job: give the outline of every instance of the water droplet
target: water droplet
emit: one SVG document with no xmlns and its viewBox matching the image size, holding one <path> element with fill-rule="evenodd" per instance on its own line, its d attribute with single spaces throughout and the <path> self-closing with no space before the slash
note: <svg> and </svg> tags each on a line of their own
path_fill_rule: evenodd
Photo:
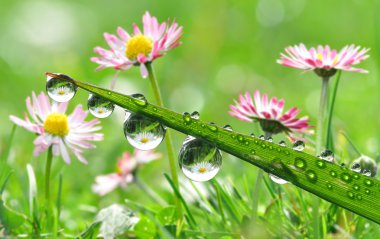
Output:
<svg viewBox="0 0 380 239">
<path fill-rule="evenodd" d="M 316 163 L 318 167 L 323 169 L 324 168 L 326 167 L 326 164 L 324 160 L 318 160 Z"/>
<path fill-rule="evenodd" d="M 94 94 L 90 94 L 88 99 L 87 104 L 89 111 L 92 115 L 98 118 L 105 118 L 111 115 L 114 109 L 114 104 L 107 100 L 99 96 Z"/>
<path fill-rule="evenodd" d="M 334 160 L 334 154 L 331 150 L 325 149 L 325 150 L 321 152 L 321 153 L 318 157 L 324 160 L 329 162 L 333 162 Z"/>
<path fill-rule="evenodd" d="M 133 101 L 136 105 L 141 106 L 146 106 L 148 102 L 147 101 L 144 95 L 142 94 L 136 93 L 138 94 L 134 94 L 130 95 L 133 99 Z"/>
<path fill-rule="evenodd" d="M 272 137 L 268 137 L 265 139 L 269 142 L 273 142 L 273 138 Z"/>
<path fill-rule="evenodd" d="M 150 150 L 156 148 L 162 141 L 164 137 L 166 131 L 163 125 L 159 122 L 155 120 L 142 115 L 134 113 L 130 113 L 125 122 L 124 123 L 124 132 L 125 136 L 130 144 L 134 147 L 141 150 Z"/>
<path fill-rule="evenodd" d="M 67 102 L 73 98 L 76 92 L 78 87 L 73 83 L 71 81 L 73 80 L 68 76 L 60 73 L 56 73 L 54 74 L 58 75 L 63 78 L 63 79 L 56 77 L 47 76 L 46 89 L 48 96 L 52 99 L 57 102 Z"/>
<path fill-rule="evenodd" d="M 279 142 L 279 145 L 283 147 L 286 147 L 286 142 L 283 140 Z"/>
<path fill-rule="evenodd" d="M 213 132 L 216 132 L 218 129 L 215 123 L 211 122 L 206 126 Z"/>
<path fill-rule="evenodd" d="M 304 150 L 305 146 L 304 142 L 300 140 L 298 140 L 294 143 L 293 148 L 295 150 L 300 151 Z"/>
<path fill-rule="evenodd" d="M 343 163 L 339 164 L 340 167 L 344 167 L 345 165 L 345 163 Z"/>
<path fill-rule="evenodd" d="M 201 139 L 194 138 L 184 142 L 179 154 L 179 165 L 183 172 L 185 176 L 194 181 L 207 181 L 213 178 L 218 172 L 222 164 L 222 158 L 221 151 L 214 145 Z"/>
<path fill-rule="evenodd" d="M 250 136 L 251 137 L 255 138 L 255 134 L 253 133 L 251 133 Z"/>
<path fill-rule="evenodd" d="M 224 129 L 229 131 L 233 131 L 232 126 L 228 124 L 223 127 Z"/>
<path fill-rule="evenodd" d="M 274 182 L 278 184 L 285 184 L 289 182 L 285 180 L 272 174 L 269 174 L 270 179 Z"/>
<path fill-rule="evenodd" d="M 369 195 L 371 192 L 369 189 L 366 189 L 364 190 L 365 194 Z"/>
<path fill-rule="evenodd" d="M 239 142 L 244 142 L 244 137 L 242 135 L 238 135 L 237 138 Z"/>
<path fill-rule="evenodd" d="M 360 172 L 361 170 L 361 165 L 358 163 L 353 163 L 350 168 L 352 171 L 356 172 Z"/>
<path fill-rule="evenodd" d="M 341 175 L 341 179 L 346 182 L 348 182 L 348 183 L 352 181 L 352 180 L 351 176 L 347 173 L 342 173 Z"/>
<path fill-rule="evenodd" d="M 364 175 L 370 177 L 371 175 L 371 171 L 367 169 L 364 169 L 362 173 Z"/>
<path fill-rule="evenodd" d="M 153 107 L 153 111 L 156 112 L 157 112 L 157 108 L 155 107 Z"/>
<path fill-rule="evenodd" d="M 296 156 L 294 165 L 299 169 L 304 169 L 302 170 L 306 169 L 307 165 L 305 160 L 299 157 L 297 157 Z"/>
<path fill-rule="evenodd" d="M 352 171 L 358 172 L 366 176 L 371 177 L 375 177 L 377 173 L 377 164 L 375 160 L 367 156 L 363 155 L 362 155 L 356 159 L 352 162 L 351 171 L 354 164 L 356 167 L 356 171 L 354 170 Z"/>
<path fill-rule="evenodd" d="M 369 179 L 365 179 L 364 182 L 365 185 L 368 186 L 373 186 L 374 184 L 374 182 L 373 181 Z"/>
<path fill-rule="evenodd" d="M 354 199 L 355 198 L 355 194 L 353 192 L 349 191 L 348 190 L 347 195 L 350 199 Z"/>
<path fill-rule="evenodd" d="M 183 113 L 183 119 L 185 124 L 190 124 L 191 122 L 191 117 L 189 113 L 188 112 L 184 112 L 186 113 Z"/>
<path fill-rule="evenodd" d="M 200 117 L 200 115 L 198 111 L 193 111 L 195 112 L 191 113 L 190 117 L 191 115 L 191 118 L 195 119 L 199 119 Z"/>
<path fill-rule="evenodd" d="M 264 140 L 265 140 L 265 136 L 264 135 L 260 135 L 259 138 L 259 139 Z"/>
<path fill-rule="evenodd" d="M 360 186 L 356 184 L 354 186 L 353 184 L 353 189 L 357 191 L 361 190 L 360 189 Z"/>
<path fill-rule="evenodd" d="M 355 179 L 359 179 L 361 177 L 357 174 L 353 174 L 353 178 Z"/>
<path fill-rule="evenodd" d="M 330 171 L 330 175 L 333 177 L 337 177 L 337 172 L 333 171 Z"/>
<path fill-rule="evenodd" d="M 329 190 L 332 190 L 332 185 L 329 183 L 326 184 L 326 185 Z"/>
<path fill-rule="evenodd" d="M 362 200 L 362 196 L 359 194 L 358 193 L 356 197 L 358 200 Z"/>
<path fill-rule="evenodd" d="M 253 148 L 250 152 L 252 153 L 250 154 L 256 154 L 256 152 Z"/>
<path fill-rule="evenodd" d="M 308 170 L 304 173 L 306 173 L 306 176 L 308 180 L 314 183 L 317 181 L 317 174 L 312 170 Z"/>
</svg>

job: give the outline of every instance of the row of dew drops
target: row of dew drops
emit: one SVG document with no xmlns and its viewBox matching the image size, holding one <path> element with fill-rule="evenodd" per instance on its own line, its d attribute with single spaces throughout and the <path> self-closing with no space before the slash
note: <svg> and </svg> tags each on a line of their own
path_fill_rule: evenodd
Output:
<svg viewBox="0 0 380 239">
<path fill-rule="evenodd" d="M 222 165 L 222 154 L 215 144 L 191 136 L 187 136 L 179 153 L 179 165 L 185 176 L 194 181 L 207 181 L 215 177 Z M 151 150 L 157 147 L 163 141 L 166 131 L 166 127 L 160 122 L 136 113 L 126 111 L 124 126 L 124 134 L 129 143 L 134 147 L 140 150 Z M 46 89 L 49 97 L 58 102 L 66 102 L 72 99 L 76 92 L 78 87 L 72 83 L 70 77 L 59 73 L 60 78 L 48 76 L 47 78 Z M 88 108 L 90 113 L 97 118 L 105 118 L 111 115 L 114 109 L 114 104 L 107 100 L 95 94 L 90 94 L 87 103 Z M 351 170 L 362 174 L 366 176 L 374 176 L 377 174 L 370 167 L 366 168 L 362 162 L 355 160 L 351 166 Z M 324 150 L 318 157 L 331 163 L 334 163 L 334 155 L 332 151 L 328 150 Z M 299 151 L 304 150 L 305 146 L 304 141 L 298 140 L 293 144 L 293 149 Z M 270 179 L 276 183 L 281 184 L 287 183 L 287 181 L 275 175 L 269 174 Z M 199 119 L 199 113 L 195 111 L 192 114 L 184 113 L 184 118 L 189 119 Z M 141 94 L 135 94 L 130 96 L 146 103 L 145 97 Z M 260 135 L 260 139 L 273 142 L 273 138 Z M 225 125 L 224 129 L 232 131 L 231 125 Z M 286 147 L 285 141 L 280 141 L 279 146 Z"/>
</svg>

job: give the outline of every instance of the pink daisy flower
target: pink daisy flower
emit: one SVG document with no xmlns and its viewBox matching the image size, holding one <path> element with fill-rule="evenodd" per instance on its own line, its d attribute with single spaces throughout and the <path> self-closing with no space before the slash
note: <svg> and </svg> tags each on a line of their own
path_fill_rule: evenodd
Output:
<svg viewBox="0 0 380 239">
<path fill-rule="evenodd" d="M 278 100 L 275 96 L 269 100 L 267 94 L 260 95 L 260 93 L 257 89 L 254 96 L 254 102 L 249 92 L 239 96 L 239 101 L 235 101 L 235 105 L 230 105 L 230 109 L 229 114 L 237 119 L 248 122 L 252 122 L 256 119 L 260 124 L 261 128 L 267 133 L 271 134 L 275 134 L 283 132 L 287 133 L 296 132 L 294 133 L 308 134 L 312 133 L 307 115 L 301 118 L 297 118 L 297 115 L 301 112 L 295 107 L 293 107 L 283 114 L 283 112 L 285 101 L 282 99 Z"/>
<path fill-rule="evenodd" d="M 87 163 L 82 154 L 84 149 L 96 148 L 95 146 L 87 141 L 99 141 L 103 139 L 103 134 L 93 132 L 100 130 L 99 120 L 95 119 L 88 122 L 85 121 L 88 112 L 83 110 L 81 105 L 79 105 L 74 109 L 73 113 L 68 116 L 65 114 L 68 103 L 60 103 L 54 102 L 50 103 L 49 98 L 42 92 L 37 96 L 33 91 L 32 98 L 27 97 L 26 104 L 31 119 L 31 121 L 26 113 L 24 120 L 21 119 L 12 115 L 10 116 L 10 120 L 16 124 L 38 135 L 34 142 L 35 147 L 34 152 L 34 156 L 37 156 L 46 151 L 50 147 L 52 147 L 52 152 L 55 157 L 61 155 L 64 161 L 69 164 L 71 161 L 67 148 L 69 148 L 78 159 L 83 163 Z"/>
<path fill-rule="evenodd" d="M 281 57 L 277 62 L 282 65 L 293 68 L 303 69 L 307 71 L 314 70 L 320 77 L 331 77 L 338 70 L 351 71 L 363 73 L 369 73 L 365 69 L 355 68 L 353 66 L 368 58 L 366 54 L 369 50 L 368 48 L 361 48 L 360 46 L 348 45 L 339 51 L 332 49 L 327 45 L 323 47 L 320 45 L 316 48 L 307 49 L 305 45 L 301 43 L 300 45 L 286 48 L 285 49 L 286 54 L 281 53 Z"/>
<path fill-rule="evenodd" d="M 106 33 L 103 34 L 106 41 L 111 49 L 107 50 L 99 46 L 94 48 L 95 53 L 99 54 L 101 56 L 91 58 L 92 61 L 101 65 L 97 69 L 98 71 L 107 67 L 113 67 L 118 70 L 127 70 L 134 65 L 140 65 L 141 74 L 145 78 L 149 75 L 145 64 L 149 63 L 166 54 L 169 50 L 173 49 L 181 44 L 179 40 L 182 35 L 182 25 L 180 28 L 174 20 L 170 26 L 170 21 L 161 23 L 159 23 L 156 17 L 151 16 L 149 12 L 146 12 L 142 18 L 143 24 L 143 32 L 135 23 L 133 26 L 133 35 L 128 34 L 123 28 L 118 27 L 117 32 L 118 36 Z"/>
<path fill-rule="evenodd" d="M 161 157 L 161 153 L 154 153 L 153 150 L 144 151 L 135 149 L 133 156 L 129 152 L 125 152 L 122 157 L 118 160 L 117 165 L 117 172 L 105 175 L 100 175 L 95 178 L 95 182 L 92 188 L 94 192 L 101 196 L 105 195 L 116 189 L 117 187 L 126 188 L 130 183 L 134 182 L 134 179 L 136 171 L 139 167 Z"/>
</svg>

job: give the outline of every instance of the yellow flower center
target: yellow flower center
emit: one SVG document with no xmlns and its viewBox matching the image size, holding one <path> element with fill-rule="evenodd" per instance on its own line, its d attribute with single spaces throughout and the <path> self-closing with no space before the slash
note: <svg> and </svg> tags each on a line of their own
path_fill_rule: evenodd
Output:
<svg viewBox="0 0 380 239">
<path fill-rule="evenodd" d="M 150 140 L 147 138 L 142 138 L 140 141 L 140 142 L 145 144 L 146 143 Z"/>
<path fill-rule="evenodd" d="M 57 93 L 60 95 L 64 95 L 66 92 L 62 90 Z"/>
<path fill-rule="evenodd" d="M 323 56 L 322 53 L 318 53 L 317 55 L 317 59 L 321 61 L 323 60 Z"/>
<path fill-rule="evenodd" d="M 207 171 L 208 170 L 204 167 L 202 167 L 198 169 L 198 171 L 199 173 L 203 173 Z"/>
<path fill-rule="evenodd" d="M 143 35 L 135 35 L 127 41 L 126 46 L 126 56 L 131 60 L 136 60 L 138 55 L 140 54 L 144 54 L 146 56 L 151 53 L 153 47 L 153 43 L 150 39 Z"/>
<path fill-rule="evenodd" d="M 69 127 L 67 117 L 65 114 L 57 113 L 56 113 L 49 114 L 44 123 L 44 130 L 49 133 L 53 135 L 60 136 L 62 137 L 67 135 L 69 132 Z"/>
</svg>

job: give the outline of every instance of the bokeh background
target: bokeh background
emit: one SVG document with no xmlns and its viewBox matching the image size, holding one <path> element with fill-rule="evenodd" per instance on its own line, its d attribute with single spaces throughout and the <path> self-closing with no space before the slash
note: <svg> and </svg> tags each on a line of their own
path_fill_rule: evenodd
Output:
<svg viewBox="0 0 380 239">
<path fill-rule="evenodd" d="M 161 21 L 173 18 L 184 27 L 183 44 L 164 57 L 155 61 L 154 65 L 166 106 L 171 109 L 180 112 L 199 110 L 202 119 L 215 122 L 220 125 L 231 124 L 236 131 L 250 133 L 259 129 L 253 124 L 242 122 L 228 115 L 229 106 L 238 95 L 247 91 L 253 93 L 256 89 L 286 100 L 286 108 L 296 106 L 302 109 L 302 115 L 309 115 L 312 125 L 316 123 L 321 82 L 315 74 L 283 67 L 277 64 L 276 60 L 285 47 L 303 42 L 309 47 L 327 43 L 333 48 L 339 49 L 348 44 L 355 44 L 370 48 L 371 57 L 359 66 L 369 70 L 370 74 L 343 73 L 338 93 L 333 124 L 335 132 L 342 130 L 346 132 L 362 152 L 373 157 L 377 156 L 380 143 L 379 49 L 380 45 L 380 1 L 370 0 L 309 1 L 305 0 L 262 0 L 240 1 L 227 0 L 209 1 L 198 0 L 186 1 L 163 0 L 157 1 L 131 1 L 121 0 L 109 1 L 91 0 L 76 1 L 72 0 L 58 1 L 15 0 L 2 2 L 0 10 L 0 120 L 1 152 L 12 127 L 8 118 L 10 114 L 22 116 L 26 110 L 25 99 L 32 91 L 39 92 L 45 90 L 45 71 L 65 73 L 77 79 L 108 87 L 115 73 L 113 68 L 95 72 L 97 65 L 89 60 L 94 55 L 93 48 L 98 45 L 106 47 L 103 32 L 115 33 L 117 27 L 121 26 L 130 31 L 134 22 L 141 26 L 141 17 L 147 9 Z M 72 230 L 79 230 L 91 219 L 96 208 L 110 203 L 119 197 L 118 192 L 101 199 L 90 191 L 95 175 L 113 172 L 116 160 L 126 150 L 133 150 L 125 140 L 122 130 L 123 112 L 118 108 L 115 114 L 102 121 L 105 140 L 97 144 L 98 148 L 85 154 L 90 164 L 84 165 L 75 161 L 70 165 L 64 165 L 61 159 L 56 159 L 54 165 L 54 176 L 62 173 L 64 181 L 63 203 L 68 210 L 64 211 L 66 227 Z M 34 135 L 22 129 L 17 129 L 9 160 L 16 173 L 10 181 L 14 197 L 22 197 L 27 187 L 25 164 L 29 162 L 34 166 L 37 172 L 42 173 L 46 156 L 32 157 Z M 153 103 L 154 99 L 148 80 L 141 79 L 138 67 L 120 74 L 115 89 L 125 93 L 143 93 Z M 253 182 L 257 169 L 230 156 L 224 155 L 224 164 L 220 178 L 236 178 L 246 174 Z M 154 187 L 168 188 L 162 174 L 169 171 L 166 158 L 146 166 L 142 171 L 144 180 Z M 138 189 L 133 186 L 121 193 L 144 203 L 149 200 L 140 195 Z M 80 90 L 70 104 L 69 113 L 77 103 L 86 105 L 87 93 Z M 178 151 L 186 135 L 174 132 L 175 146 Z M 164 143 L 157 150 L 165 153 Z"/>
</svg>

